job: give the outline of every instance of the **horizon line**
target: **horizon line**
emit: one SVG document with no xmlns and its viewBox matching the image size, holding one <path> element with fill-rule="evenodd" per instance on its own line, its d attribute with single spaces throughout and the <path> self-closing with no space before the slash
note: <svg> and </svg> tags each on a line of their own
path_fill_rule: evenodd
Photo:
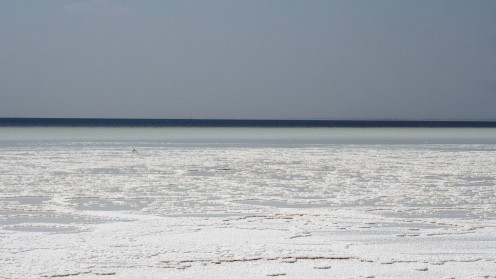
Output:
<svg viewBox="0 0 496 279">
<path fill-rule="evenodd" d="M 73 118 L 53 117 L 49 118 L 43 117 L 0 117 L 0 127 L 369 127 L 373 128 L 388 127 L 413 127 L 452 128 L 457 127 L 496 128 L 496 120 L 430 120 L 378 119 L 235 119 L 193 118 L 189 119 L 177 118 Z"/>
</svg>

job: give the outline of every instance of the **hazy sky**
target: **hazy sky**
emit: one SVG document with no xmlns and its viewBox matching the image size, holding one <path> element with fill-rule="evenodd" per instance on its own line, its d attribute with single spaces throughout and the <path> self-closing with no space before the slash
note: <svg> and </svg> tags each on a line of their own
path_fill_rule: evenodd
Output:
<svg viewBox="0 0 496 279">
<path fill-rule="evenodd" d="M 481 119 L 496 120 L 496 0 L 361 0 L 324 1 L 280 0 L 138 1 L 88 0 L 74 1 L 0 0 L 0 117 L 80 117 L 306 119 Z"/>
</svg>

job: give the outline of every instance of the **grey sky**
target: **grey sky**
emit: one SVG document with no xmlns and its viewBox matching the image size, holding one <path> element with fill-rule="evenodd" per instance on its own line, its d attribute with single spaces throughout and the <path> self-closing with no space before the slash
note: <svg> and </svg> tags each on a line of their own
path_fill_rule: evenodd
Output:
<svg viewBox="0 0 496 279">
<path fill-rule="evenodd" d="M 359 1 L 301 0 L 150 1 L 118 1 L 106 0 L 56 1 L 0 0 L 0 117 L 110 117 L 133 118 L 225 118 L 280 119 L 475 119 L 496 120 L 496 0 L 463 0 Z"/>
</svg>

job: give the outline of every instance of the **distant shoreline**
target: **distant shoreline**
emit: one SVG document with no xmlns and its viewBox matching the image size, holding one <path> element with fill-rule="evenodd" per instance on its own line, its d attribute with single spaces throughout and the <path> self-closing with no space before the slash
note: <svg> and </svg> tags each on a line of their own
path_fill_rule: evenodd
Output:
<svg viewBox="0 0 496 279">
<path fill-rule="evenodd" d="M 0 127 L 262 127 L 275 128 L 279 127 L 284 128 L 324 127 L 374 128 L 384 128 L 388 127 L 395 128 L 471 128 L 496 128 L 496 121 L 451 121 L 429 120 L 251 120 L 229 119 L 123 119 L 101 118 L 0 118 Z"/>
</svg>

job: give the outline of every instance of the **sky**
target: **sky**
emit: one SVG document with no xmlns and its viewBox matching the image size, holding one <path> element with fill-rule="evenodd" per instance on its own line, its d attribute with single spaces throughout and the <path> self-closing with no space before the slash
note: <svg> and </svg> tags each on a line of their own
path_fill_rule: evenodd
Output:
<svg viewBox="0 0 496 279">
<path fill-rule="evenodd" d="M 168 118 L 235 119 L 329 119 L 496 120 L 496 0 L 308 0 L 211 0 L 207 1 L 173 0 L 121 1 L 107 0 L 0 0 L 0 117 Z"/>
</svg>

